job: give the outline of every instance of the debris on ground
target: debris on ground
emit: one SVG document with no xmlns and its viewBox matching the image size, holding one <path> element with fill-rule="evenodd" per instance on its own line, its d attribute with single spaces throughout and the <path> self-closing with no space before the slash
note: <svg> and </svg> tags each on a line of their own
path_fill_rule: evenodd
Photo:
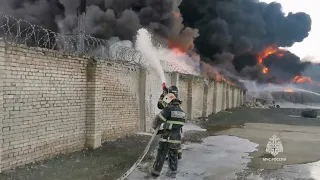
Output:
<svg viewBox="0 0 320 180">
<path fill-rule="evenodd" d="M 317 111 L 313 109 L 311 110 L 302 111 L 301 114 L 302 117 L 311 118 L 317 118 Z"/>
<path fill-rule="evenodd" d="M 268 109 L 269 108 L 268 105 L 263 105 L 261 102 L 257 101 L 251 101 L 244 104 L 245 107 L 253 108 Z"/>
</svg>

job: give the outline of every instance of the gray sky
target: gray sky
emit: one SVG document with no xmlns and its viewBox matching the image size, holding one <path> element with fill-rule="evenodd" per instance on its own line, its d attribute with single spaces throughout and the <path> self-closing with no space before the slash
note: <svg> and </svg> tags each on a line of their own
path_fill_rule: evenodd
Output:
<svg viewBox="0 0 320 180">
<path fill-rule="evenodd" d="M 310 15 L 312 20 L 312 27 L 308 37 L 302 42 L 300 43 L 295 43 L 292 47 L 288 48 L 291 51 L 296 54 L 301 58 L 303 58 L 307 56 L 315 57 L 314 61 L 319 62 L 320 62 L 320 48 L 317 42 L 319 42 L 320 38 L 320 13 L 318 3 L 319 5 L 319 0 L 306 0 L 302 1 L 296 0 L 261 0 L 268 3 L 275 1 L 281 3 L 282 6 L 285 13 L 292 12 L 300 12 L 298 11 L 304 12 Z"/>
</svg>

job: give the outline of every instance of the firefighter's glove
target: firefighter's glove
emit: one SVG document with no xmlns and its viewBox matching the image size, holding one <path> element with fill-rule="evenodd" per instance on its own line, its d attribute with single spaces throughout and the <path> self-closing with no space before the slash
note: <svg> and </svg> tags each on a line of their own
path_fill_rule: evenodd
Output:
<svg viewBox="0 0 320 180">
<path fill-rule="evenodd" d="M 170 124 L 165 122 L 163 124 L 163 129 L 167 130 L 171 130 Z"/>
<path fill-rule="evenodd" d="M 166 96 L 164 95 L 168 94 L 169 91 L 167 87 L 164 87 L 163 90 L 163 94 L 161 95 Z"/>
<path fill-rule="evenodd" d="M 159 128 L 160 131 L 164 129 L 164 124 L 166 123 L 162 123 Z"/>
<path fill-rule="evenodd" d="M 164 132 L 164 130 L 158 130 L 157 135 L 165 133 Z"/>
</svg>

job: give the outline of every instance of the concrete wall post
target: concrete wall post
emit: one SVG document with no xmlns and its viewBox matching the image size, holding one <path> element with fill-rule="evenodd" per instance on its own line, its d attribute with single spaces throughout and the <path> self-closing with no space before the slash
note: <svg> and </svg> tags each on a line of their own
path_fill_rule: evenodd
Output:
<svg viewBox="0 0 320 180">
<path fill-rule="evenodd" d="M 146 132 L 146 83 L 147 73 L 145 69 L 141 68 L 140 70 L 139 77 L 139 109 L 140 123 L 139 127 L 141 132 Z"/>
<path fill-rule="evenodd" d="M 212 111 L 213 113 L 217 113 L 218 112 L 217 109 L 218 100 L 217 102 L 218 98 L 217 100 L 218 96 L 218 82 L 215 81 L 213 82 L 214 84 L 213 99 L 213 105 L 212 109 L 213 107 Z"/>
<path fill-rule="evenodd" d="M 208 102 L 208 92 L 209 88 L 208 90 L 209 87 L 208 82 L 209 84 L 209 80 L 205 79 L 204 78 L 203 84 L 204 82 L 204 91 L 203 100 L 203 104 L 202 108 L 203 106 L 202 115 L 203 119 L 205 116 L 206 118 L 208 114 L 207 110 Z"/>
<path fill-rule="evenodd" d="M 171 85 L 174 85 L 178 87 L 179 89 L 179 76 L 180 78 L 179 73 L 175 72 L 174 71 L 171 75 Z"/>
<path fill-rule="evenodd" d="M 85 146 L 89 148 L 93 149 L 97 148 L 101 146 L 101 139 L 100 120 L 99 114 L 100 108 L 100 103 L 99 98 L 101 97 L 100 95 L 99 80 L 97 62 L 92 61 L 91 60 L 87 65 L 87 94 L 86 115 L 86 141 Z"/>
<path fill-rule="evenodd" d="M 222 95 L 221 110 L 225 110 L 226 108 L 227 101 L 225 100 L 227 100 L 226 95 L 226 86 L 225 82 L 221 82 L 220 86 L 221 84 L 222 88 L 221 89 L 222 93 L 221 91 Z"/>
<path fill-rule="evenodd" d="M 230 93 L 230 88 L 229 84 L 225 83 L 225 92 L 226 96 L 225 94 L 226 98 L 226 105 L 224 110 L 227 109 L 231 108 L 230 107 L 230 95 L 229 91 Z"/>
<path fill-rule="evenodd" d="M 187 120 L 192 120 L 192 97 L 193 99 L 192 95 L 192 91 L 193 81 L 194 77 L 191 75 L 187 75 L 188 90 L 187 93 Z"/>
</svg>

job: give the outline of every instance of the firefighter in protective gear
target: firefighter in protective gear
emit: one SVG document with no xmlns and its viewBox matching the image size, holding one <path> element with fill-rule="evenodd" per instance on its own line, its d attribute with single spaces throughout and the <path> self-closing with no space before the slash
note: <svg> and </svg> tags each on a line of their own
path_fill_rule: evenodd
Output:
<svg viewBox="0 0 320 180">
<path fill-rule="evenodd" d="M 168 93 L 173 93 L 175 95 L 176 99 L 179 99 L 179 95 L 177 86 L 173 85 L 174 86 L 170 86 L 167 90 L 166 88 L 163 89 L 163 93 L 161 94 L 157 105 L 159 109 L 163 109 L 166 105 L 167 106 L 165 102 L 163 102 L 163 100 L 164 96 Z M 178 151 L 178 158 L 179 160 L 182 159 L 182 151 L 181 147 Z M 181 128 L 181 132 L 182 134 L 182 130 Z M 181 105 L 181 100 L 180 103 Z"/>
<path fill-rule="evenodd" d="M 158 103 L 157 105 L 159 109 L 162 109 L 167 106 L 163 101 L 164 96 L 169 93 L 173 93 L 178 100 L 179 98 L 178 94 L 178 90 L 177 86 L 173 86 L 175 85 L 172 86 L 168 88 L 165 87 L 163 90 L 163 92 L 160 96 L 159 101 L 158 99 Z"/>
<path fill-rule="evenodd" d="M 153 122 L 153 127 L 155 130 L 158 126 L 161 133 L 160 141 L 159 143 L 158 152 L 153 167 L 151 174 L 154 176 L 159 176 L 163 166 L 165 159 L 168 154 L 169 166 L 170 171 L 168 172 L 171 177 L 175 177 L 177 172 L 178 160 L 178 151 L 181 146 L 181 129 L 185 122 L 186 113 L 180 108 L 181 101 L 175 97 L 174 93 L 169 93 L 162 99 L 167 105 L 156 117 Z"/>
</svg>

